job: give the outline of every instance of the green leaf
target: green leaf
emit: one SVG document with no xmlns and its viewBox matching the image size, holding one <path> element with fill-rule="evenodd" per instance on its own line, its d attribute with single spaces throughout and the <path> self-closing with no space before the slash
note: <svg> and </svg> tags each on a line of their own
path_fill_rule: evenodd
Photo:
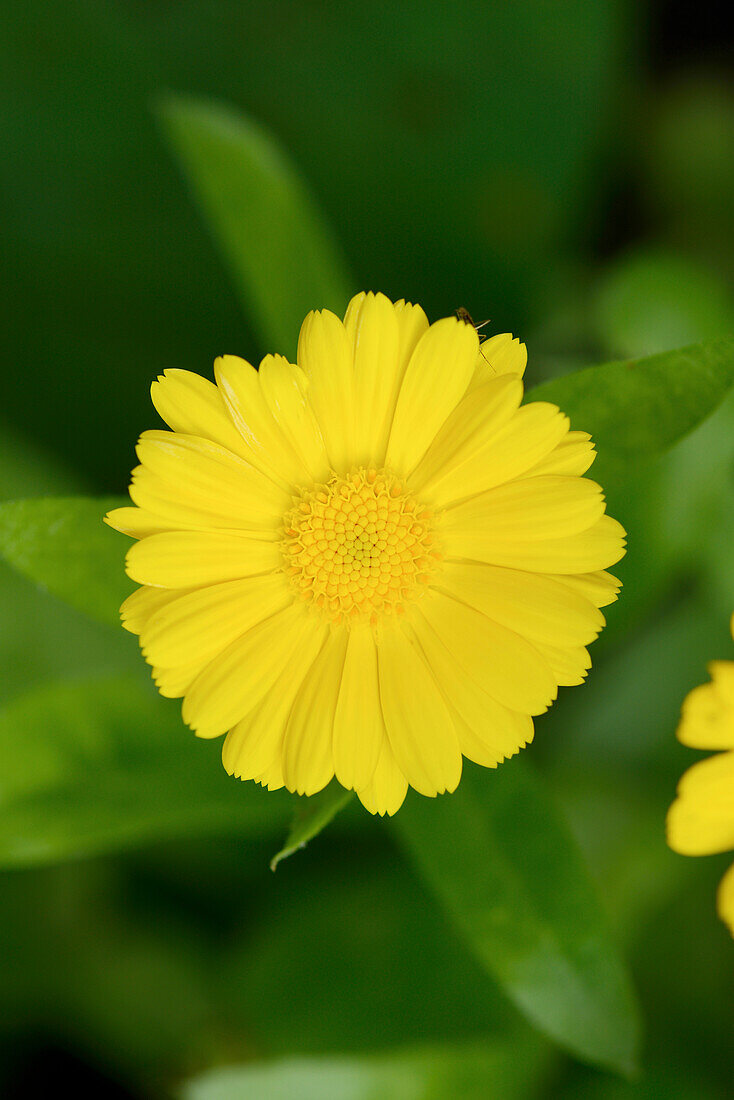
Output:
<svg viewBox="0 0 734 1100">
<path fill-rule="evenodd" d="M 69 497 L 13 501 L 0 504 L 0 555 L 17 570 L 56 596 L 92 617 L 119 626 L 119 605 L 134 587 L 124 574 L 125 541 L 102 521 L 106 512 L 125 503 L 121 498 Z"/>
<path fill-rule="evenodd" d="M 592 471 L 603 481 L 605 477 L 634 470 L 640 459 L 651 458 L 667 450 L 705 419 L 718 406 L 734 383 L 734 337 L 723 337 L 641 359 L 610 363 L 581 370 L 535 387 L 528 394 L 528 399 L 548 401 L 558 405 L 571 419 L 572 428 L 591 432 L 600 453 Z"/>
<path fill-rule="evenodd" d="M 276 854 L 270 862 L 270 868 L 274 871 L 280 861 L 302 848 L 327 825 L 334 817 L 352 798 L 352 792 L 343 787 L 334 779 L 325 789 L 310 797 L 299 797 L 296 803 L 293 820 L 284 845 Z"/>
<path fill-rule="evenodd" d="M 531 1042 L 508 1041 L 489 1040 L 479 1044 L 428 1048 L 373 1056 L 349 1057 L 295 1058 L 276 1062 L 214 1069 L 187 1083 L 180 1093 L 182 1100 L 237 1100 L 254 1097 L 258 1100 L 381 1100 L 443 1100 L 448 1097 L 459 1097 L 463 1100 L 484 1100 L 488 1097 L 500 1097 L 504 1100 L 524 1100 L 543 1072 L 545 1058 Z"/>
<path fill-rule="evenodd" d="M 392 822 L 398 837 L 473 952 L 535 1026 L 580 1058 L 627 1074 L 634 1069 L 638 1042 L 638 1022 L 635 1001 L 627 974 L 608 935 L 605 921 L 580 852 L 537 778 L 516 758 L 491 773 L 468 765 L 456 793 L 434 800 L 411 796 Z"/>
<path fill-rule="evenodd" d="M 174 96 L 166 100 L 159 110 L 164 129 L 212 231 L 230 265 L 252 322 L 264 348 L 293 356 L 300 324 L 310 309 L 327 307 L 342 314 L 350 294 L 351 283 L 340 251 L 302 180 L 275 141 L 251 120 L 234 110 L 199 100 Z"/>
<path fill-rule="evenodd" d="M 287 797 L 232 780 L 222 769 L 219 745 L 199 740 L 182 725 L 179 706 L 160 699 L 152 687 L 134 676 L 53 684 L 15 700 L 0 713 L 0 865 L 11 866 L 53 861 L 166 838 L 215 831 L 253 832 L 284 827 L 290 809 Z"/>
</svg>

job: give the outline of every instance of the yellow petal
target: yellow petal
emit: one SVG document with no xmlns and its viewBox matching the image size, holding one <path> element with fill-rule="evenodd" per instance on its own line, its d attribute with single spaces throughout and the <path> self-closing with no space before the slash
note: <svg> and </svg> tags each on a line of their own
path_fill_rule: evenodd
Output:
<svg viewBox="0 0 734 1100">
<path fill-rule="evenodd" d="M 734 707 L 734 661 L 711 661 L 708 666 L 708 670 L 712 678 L 715 692 L 725 706 Z"/>
<path fill-rule="evenodd" d="M 464 558 L 538 572 L 553 574 L 574 574 L 595 572 L 616 563 L 625 554 L 625 533 L 619 522 L 604 514 L 594 525 L 587 530 L 558 538 L 527 540 L 509 540 L 505 538 L 495 538 L 491 532 L 474 533 L 469 530 L 441 533 L 444 552 L 449 558 Z"/>
<path fill-rule="evenodd" d="M 681 742 L 694 748 L 711 749 L 734 749 L 734 705 L 727 705 L 711 682 L 694 688 L 684 700 L 677 736 Z M 734 803 L 734 788 L 731 796 Z"/>
<path fill-rule="evenodd" d="M 476 611 L 437 591 L 430 591 L 416 606 L 416 612 L 424 617 L 455 659 L 472 679 L 494 698 L 510 709 L 527 714 L 542 714 L 556 695 L 556 686 L 548 665 L 535 647 L 528 641 Z"/>
<path fill-rule="evenodd" d="M 402 299 L 395 303 L 394 307 L 399 329 L 399 351 L 400 367 L 399 372 L 401 379 L 404 374 L 407 365 L 418 342 L 429 327 L 429 323 L 425 313 L 419 305 L 409 303 Z"/>
<path fill-rule="evenodd" d="M 127 552 L 126 567 L 128 575 L 138 583 L 173 588 L 214 584 L 272 571 L 283 565 L 283 555 L 278 542 L 219 531 L 177 531 L 150 536 L 137 543 Z"/>
<path fill-rule="evenodd" d="M 295 471 L 293 476 L 303 480 L 309 479 L 313 482 L 324 482 L 330 476 L 329 463 L 323 438 L 310 404 L 307 399 L 308 381 L 301 368 L 288 362 L 283 356 L 269 355 L 262 360 L 258 373 L 262 392 L 269 410 L 299 461 L 301 469 Z"/>
<path fill-rule="evenodd" d="M 191 685 L 202 670 L 202 665 L 199 660 L 194 663 L 189 662 L 170 668 L 153 667 L 152 672 L 153 679 L 161 695 L 167 698 L 179 698 L 185 695 Z"/>
<path fill-rule="evenodd" d="M 518 409 L 506 423 L 492 435 L 491 439 L 468 454 L 459 466 L 447 468 L 423 494 L 427 503 L 442 507 L 499 486 L 525 474 L 552 451 L 568 431 L 568 420 L 555 406 L 541 402 L 535 402 Z"/>
<path fill-rule="evenodd" d="M 554 475 L 561 475 L 580 476 L 587 472 L 596 457 L 594 446 L 588 433 L 580 431 L 569 431 L 552 451 L 536 465 L 527 471 L 525 476 Z"/>
<path fill-rule="evenodd" d="M 358 792 L 359 799 L 370 813 L 393 816 L 401 806 L 407 793 L 408 783 L 398 766 L 388 740 L 386 733 L 382 740 L 380 755 L 370 783 Z"/>
<path fill-rule="evenodd" d="M 140 539 L 158 533 L 171 530 L 174 525 L 171 520 L 161 517 L 137 507 L 120 507 L 109 512 L 104 518 L 104 522 L 114 529 L 133 538 Z"/>
<path fill-rule="evenodd" d="M 606 606 L 616 601 L 618 593 L 621 587 L 621 582 L 611 574 L 603 570 L 592 572 L 566 575 L 562 574 L 549 574 L 550 579 L 557 581 L 587 599 L 598 608 Z"/>
<path fill-rule="evenodd" d="M 190 522 L 205 520 L 206 525 L 251 530 L 271 530 L 279 525 L 292 497 L 248 463 L 217 445 L 191 436 L 158 431 L 142 433 L 137 449 L 142 468 L 135 469 L 130 493 L 135 503 L 161 515 Z"/>
<path fill-rule="evenodd" d="M 387 623 L 380 632 L 378 643 L 378 663 L 382 709 L 390 745 L 401 772 L 412 786 L 423 794 L 430 796 L 455 789 L 461 777 L 461 754 L 455 729 L 444 701 L 432 674 L 418 650 L 399 626 Z"/>
<path fill-rule="evenodd" d="M 523 378 L 527 363 L 527 347 L 510 333 L 501 333 L 481 341 L 475 367 L 475 373 L 471 386 L 484 384 L 489 378 L 511 373 Z"/>
<path fill-rule="evenodd" d="M 526 745 L 533 738 L 533 723 L 529 715 L 516 712 L 502 705 L 469 676 L 462 665 L 448 649 L 424 617 L 413 614 L 410 620 L 420 647 L 441 691 L 450 706 L 459 737 L 461 751 L 470 759 L 485 766 L 494 766 Z M 460 716 L 461 722 L 457 724 L 455 718 Z"/>
<path fill-rule="evenodd" d="M 723 752 L 695 764 L 683 775 L 678 787 L 678 797 L 669 810 L 667 822 L 669 844 L 674 850 L 687 855 L 713 854 L 734 848 L 734 807 L 731 802 L 734 789 L 734 752 Z"/>
<path fill-rule="evenodd" d="M 720 918 L 728 927 L 730 932 L 734 937 L 734 865 L 732 865 L 725 874 L 720 883 L 717 894 L 717 911 Z"/>
<path fill-rule="evenodd" d="M 591 660 L 587 649 L 581 646 L 559 646 L 539 641 L 533 640 L 534 645 L 545 659 L 554 676 L 556 683 L 560 686 L 573 686 L 583 683 L 591 666 Z"/>
<path fill-rule="evenodd" d="M 277 760 L 279 768 L 286 725 L 295 698 L 302 686 L 306 676 L 325 640 L 328 629 L 325 623 L 320 630 L 314 621 L 314 629 L 309 632 L 282 671 L 272 688 L 252 711 L 228 733 L 224 743 L 222 756 L 224 767 L 228 773 L 242 779 L 258 779 Z M 278 786 L 285 785 L 282 777 Z"/>
<path fill-rule="evenodd" d="M 215 360 L 214 369 L 217 385 L 230 415 L 242 439 L 247 460 L 259 471 L 285 490 L 297 485 L 302 472 L 300 463 L 274 417 L 265 398 L 258 373 L 250 363 L 236 356 L 226 355 Z"/>
<path fill-rule="evenodd" d="M 420 339 L 408 364 L 397 401 L 386 457 L 386 464 L 402 476 L 409 474 L 421 459 L 440 427 L 463 396 L 472 373 L 478 345 L 477 335 L 473 328 L 455 318 L 444 318 L 431 326 Z"/>
<path fill-rule="evenodd" d="M 519 407 L 523 392 L 521 381 L 515 376 L 507 375 L 490 381 L 466 394 L 455 408 L 437 434 L 420 462 L 409 478 L 409 483 L 414 490 L 424 495 L 450 475 L 458 473 L 466 462 L 472 461 L 476 452 L 490 442 L 507 423 Z"/>
<path fill-rule="evenodd" d="M 356 422 L 352 349 L 344 326 L 337 316 L 327 310 L 309 313 L 302 326 L 298 346 L 298 364 L 304 371 L 309 381 L 308 398 L 313 409 L 324 440 L 331 467 L 339 474 L 345 474 L 354 463 L 354 434 Z"/>
<path fill-rule="evenodd" d="M 333 760 L 336 777 L 345 788 L 360 790 L 369 783 L 375 770 L 385 733 L 380 701 L 376 647 L 371 628 L 358 625 L 350 629 L 333 728 Z"/>
<path fill-rule="evenodd" d="M 478 563 L 445 562 L 434 582 L 435 587 L 478 610 L 496 622 L 532 640 L 551 644 L 586 645 L 595 638 L 604 625 L 604 616 L 588 600 L 543 574 L 536 574 Z"/>
<path fill-rule="evenodd" d="M 402 364 L 399 357 L 399 328 L 394 306 L 383 294 L 366 294 L 360 304 L 348 314 L 349 322 L 348 332 L 353 348 L 354 374 L 354 396 L 356 411 L 354 434 L 354 460 L 356 464 L 370 466 L 383 464 L 402 376 Z"/>
<path fill-rule="evenodd" d="M 141 587 L 131 594 L 123 603 L 120 608 L 120 613 L 123 627 L 135 635 L 140 634 L 153 614 L 183 594 L 179 591 L 170 592 L 164 589 L 148 587 Z"/>
<path fill-rule="evenodd" d="M 288 789 L 301 795 L 311 795 L 322 789 L 334 776 L 332 744 L 334 720 L 346 650 L 346 631 L 340 630 L 329 636 L 305 677 L 291 709 L 284 737 L 282 759 L 285 784 Z"/>
<path fill-rule="evenodd" d="M 585 478 L 550 476 L 518 479 L 473 497 L 446 510 L 442 523 L 442 531 L 452 533 L 469 531 L 476 536 L 489 536 L 494 542 L 505 542 L 556 539 L 584 531 L 593 526 L 603 515 L 605 506 L 601 486 Z"/>
<path fill-rule="evenodd" d="M 217 386 L 197 374 L 186 370 L 168 369 L 151 386 L 151 398 L 158 413 L 171 429 L 180 433 L 205 438 L 245 458 L 248 454 L 242 437 L 233 423 Z"/>
<path fill-rule="evenodd" d="M 252 577 L 195 590 L 167 604 L 153 614 L 140 636 L 140 644 L 146 658 L 151 664 L 167 667 L 198 661 L 202 664 L 210 660 L 257 623 L 285 607 L 293 600 L 292 591 L 284 575 L 279 573 L 266 576 Z"/>
<path fill-rule="evenodd" d="M 283 788 L 285 784 L 282 767 L 282 760 L 277 755 L 268 768 L 265 769 L 263 773 L 256 777 L 256 781 L 269 791 L 273 791 Z"/>
<path fill-rule="evenodd" d="M 301 605 L 292 604 L 247 631 L 206 667 L 195 680 L 185 698 L 182 711 L 184 721 L 203 737 L 214 737 L 225 733 L 250 712 L 269 691 L 307 632 L 314 629 L 314 622 Z"/>
</svg>

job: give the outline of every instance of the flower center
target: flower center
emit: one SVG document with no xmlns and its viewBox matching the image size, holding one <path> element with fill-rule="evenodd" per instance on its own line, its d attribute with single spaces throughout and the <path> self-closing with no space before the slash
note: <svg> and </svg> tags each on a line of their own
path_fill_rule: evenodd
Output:
<svg viewBox="0 0 734 1100">
<path fill-rule="evenodd" d="M 336 477 L 303 493 L 285 518 L 283 547 L 286 571 L 299 595 L 317 606 L 333 619 L 368 617 L 374 623 L 379 613 L 403 613 L 405 601 L 420 596 L 438 561 L 431 524 L 431 513 L 420 505 L 391 473 L 360 467 L 347 477 Z"/>
</svg>

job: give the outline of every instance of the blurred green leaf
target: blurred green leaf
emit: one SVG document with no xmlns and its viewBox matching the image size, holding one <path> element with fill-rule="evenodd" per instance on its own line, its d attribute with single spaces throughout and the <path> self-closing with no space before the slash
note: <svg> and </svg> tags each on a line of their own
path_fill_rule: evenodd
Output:
<svg viewBox="0 0 734 1100">
<path fill-rule="evenodd" d="M 593 473 L 601 478 L 635 469 L 640 460 L 656 456 L 672 446 L 715 410 L 734 383 L 734 337 L 722 337 L 641 359 L 610 363 L 585 369 L 543 384 L 529 391 L 527 399 L 548 401 L 558 405 L 571 419 L 572 427 L 591 432 L 599 452 Z"/>
<path fill-rule="evenodd" d="M 725 336 L 734 331 L 734 311 L 730 292 L 725 282 L 707 267 L 664 250 L 647 248 L 637 250 L 613 264 L 601 279 L 597 290 L 594 312 L 597 332 L 606 353 L 612 356 L 647 356 L 700 341 Z"/>
<path fill-rule="evenodd" d="M 342 255 L 300 177 L 276 142 L 245 115 L 219 105 L 174 95 L 164 101 L 159 111 L 166 133 L 215 236 L 231 266 L 249 316 L 265 348 L 293 356 L 300 324 L 310 309 L 327 307 L 341 314 L 346 305 L 351 285 Z"/>
<path fill-rule="evenodd" d="M 273 872 L 281 860 L 291 855 L 306 844 L 324 828 L 328 825 L 333 818 L 352 798 L 352 792 L 343 787 L 334 779 L 325 789 L 310 797 L 299 797 L 295 805 L 294 819 L 284 844 L 271 861 L 270 866 Z"/>
<path fill-rule="evenodd" d="M 179 708 L 160 699 L 152 687 L 132 676 L 51 685 L 15 700 L 0 713 L 0 865 L 10 866 L 46 862 L 159 839 L 208 831 L 247 832 L 284 828 L 291 802 L 281 792 L 267 793 L 253 784 L 240 784 L 226 775 L 219 760 L 219 746 L 200 741 L 181 724 Z"/>
<path fill-rule="evenodd" d="M 119 605 L 134 588 L 124 575 L 124 544 L 119 535 L 103 523 L 103 516 L 109 510 L 126 503 L 118 498 L 44 498 L 0 503 L 0 553 L 9 564 L 45 589 L 96 619 L 119 626 Z"/>
<path fill-rule="evenodd" d="M 538 779 L 516 758 L 491 773 L 467 765 L 457 792 L 435 801 L 411 796 L 391 823 L 407 851 L 481 963 L 494 975 L 517 1006 L 541 1030 L 581 1059 L 626 1073 L 634 1070 L 639 1039 L 637 1009 L 629 979 L 612 943 L 587 869 L 567 826 L 561 820 Z"/>
<path fill-rule="evenodd" d="M 525 1100 L 531 1087 L 537 1083 L 542 1062 L 538 1049 L 532 1043 L 508 1040 L 504 1042 L 490 1041 L 481 1044 L 430 1048 L 361 1057 L 304 1058 L 212 1070 L 187 1083 L 179 1093 L 183 1100 L 242 1100 L 252 1097 L 258 1100 L 371 1100 L 445 1100 L 449 1097 L 459 1097 L 463 1100 L 484 1100 L 488 1097 L 500 1097 L 504 1100 Z"/>
</svg>

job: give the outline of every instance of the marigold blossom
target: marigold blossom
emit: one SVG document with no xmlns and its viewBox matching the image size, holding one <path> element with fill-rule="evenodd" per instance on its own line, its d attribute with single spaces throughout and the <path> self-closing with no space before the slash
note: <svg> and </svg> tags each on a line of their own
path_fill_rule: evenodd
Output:
<svg viewBox="0 0 734 1100">
<path fill-rule="evenodd" d="M 121 607 L 124 626 L 137 635 L 162 695 L 183 698 L 183 719 L 202 738 L 225 736 L 222 762 L 231 775 L 310 796 L 335 777 L 373 813 L 394 814 L 411 786 L 428 797 L 457 788 L 463 757 L 492 768 L 533 739 L 533 716 L 545 712 L 561 685 L 581 684 L 591 663 L 586 648 L 605 624 L 599 608 L 615 600 L 620 582 L 604 571 L 624 554 L 624 530 L 606 514 L 601 487 L 582 476 L 595 458 L 589 434 L 573 430 L 555 405 L 538 402 L 521 407 L 526 347 L 507 333 L 480 342 L 474 326 L 454 316 L 429 325 L 421 307 L 362 292 L 350 302 L 343 322 L 330 311 L 312 312 L 301 327 L 296 366 L 279 355 L 267 355 L 257 370 L 241 358 L 225 355 L 215 362 L 216 385 L 188 371 L 168 370 L 151 386 L 154 405 L 171 430 L 143 432 L 129 492 L 134 505 L 109 513 L 107 523 L 138 540 L 127 555 L 127 574 L 141 586 Z"/>
<path fill-rule="evenodd" d="M 684 700 L 677 736 L 683 744 L 698 749 L 723 750 L 695 764 L 685 772 L 678 786 L 677 798 L 669 810 L 667 822 L 668 842 L 675 851 L 687 855 L 701 855 L 719 853 L 734 849 L 734 661 L 712 661 L 707 667 L 712 680 L 693 689 Z M 717 907 L 719 915 L 734 936 L 734 864 L 723 877 L 718 890 Z M 734 638 L 734 615 L 730 625 Z"/>
</svg>

